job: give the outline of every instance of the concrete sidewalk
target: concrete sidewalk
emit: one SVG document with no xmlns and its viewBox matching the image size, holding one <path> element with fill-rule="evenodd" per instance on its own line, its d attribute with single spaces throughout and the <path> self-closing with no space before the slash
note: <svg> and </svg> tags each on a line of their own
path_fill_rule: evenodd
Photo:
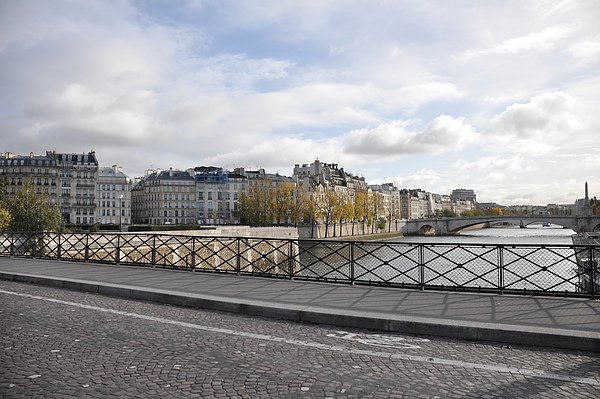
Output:
<svg viewBox="0 0 600 399">
<path fill-rule="evenodd" d="M 426 291 L 284 280 L 210 273 L 165 270 L 157 268 L 107 265 L 32 259 L 0 257 L 0 279 L 32 283 L 122 297 L 297 321 L 407 333 L 573 349 L 600 352 L 600 300 Z"/>
</svg>

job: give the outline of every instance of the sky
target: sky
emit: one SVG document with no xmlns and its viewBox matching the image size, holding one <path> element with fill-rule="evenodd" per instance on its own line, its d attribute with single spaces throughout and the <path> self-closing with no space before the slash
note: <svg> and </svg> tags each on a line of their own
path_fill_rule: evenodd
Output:
<svg viewBox="0 0 600 399">
<path fill-rule="evenodd" d="M 479 202 L 496 202 L 504 205 L 570 203 L 583 196 L 584 182 L 589 182 L 590 196 L 600 195 L 600 1 L 534 1 L 275 0 L 105 1 L 77 0 L 1 0 L 0 5 L 0 152 L 44 154 L 48 151 L 84 153 L 94 150 L 101 166 L 121 165 L 130 177 L 142 176 L 148 168 L 181 169 L 200 166 L 263 168 L 268 172 L 292 175 L 294 164 L 307 164 L 316 160 L 336 164 L 372 184 L 391 182 L 400 188 L 417 188 L 446 195 L 456 188 L 474 189 Z"/>
</svg>

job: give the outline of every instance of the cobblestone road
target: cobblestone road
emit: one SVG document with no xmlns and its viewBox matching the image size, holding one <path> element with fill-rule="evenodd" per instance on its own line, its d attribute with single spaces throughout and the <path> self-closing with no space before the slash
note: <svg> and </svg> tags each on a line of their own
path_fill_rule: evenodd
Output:
<svg viewBox="0 0 600 399">
<path fill-rule="evenodd" d="M 10 282 L 0 281 L 0 398 L 44 397 L 180 397 L 249 398 L 509 398 L 600 398 L 600 358 L 596 355 L 582 352 L 466 342 L 435 337 L 419 337 L 286 322 L 106 297 L 97 295 Z"/>
</svg>

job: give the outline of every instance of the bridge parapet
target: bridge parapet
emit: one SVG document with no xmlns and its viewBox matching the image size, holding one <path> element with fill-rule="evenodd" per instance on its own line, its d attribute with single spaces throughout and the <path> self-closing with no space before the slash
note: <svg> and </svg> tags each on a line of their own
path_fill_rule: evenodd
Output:
<svg viewBox="0 0 600 399">
<path fill-rule="evenodd" d="M 406 235 L 446 235 L 455 233 L 466 228 L 482 224 L 498 222 L 505 222 L 509 221 L 518 222 L 520 226 L 525 227 L 531 224 L 540 223 L 549 223 L 562 226 L 573 230 L 578 233 L 600 231 L 600 216 L 570 216 L 538 215 L 524 215 L 520 216 L 492 216 L 470 217 L 444 218 L 411 219 L 406 222 Z"/>
</svg>

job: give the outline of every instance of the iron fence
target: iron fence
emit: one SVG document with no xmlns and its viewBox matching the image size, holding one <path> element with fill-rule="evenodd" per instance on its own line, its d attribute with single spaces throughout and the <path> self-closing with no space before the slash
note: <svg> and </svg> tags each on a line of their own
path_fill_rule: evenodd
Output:
<svg viewBox="0 0 600 399">
<path fill-rule="evenodd" d="M 243 237 L 207 237 L 157 234 L 101 233 L 0 233 L 0 256 L 43 258 L 59 260 L 157 267 L 193 271 L 201 271 L 270 277 L 433 290 L 477 291 L 482 292 L 554 295 L 596 298 L 600 292 L 600 246 L 593 245 L 449 244 L 423 243 L 336 241 Z"/>
</svg>

